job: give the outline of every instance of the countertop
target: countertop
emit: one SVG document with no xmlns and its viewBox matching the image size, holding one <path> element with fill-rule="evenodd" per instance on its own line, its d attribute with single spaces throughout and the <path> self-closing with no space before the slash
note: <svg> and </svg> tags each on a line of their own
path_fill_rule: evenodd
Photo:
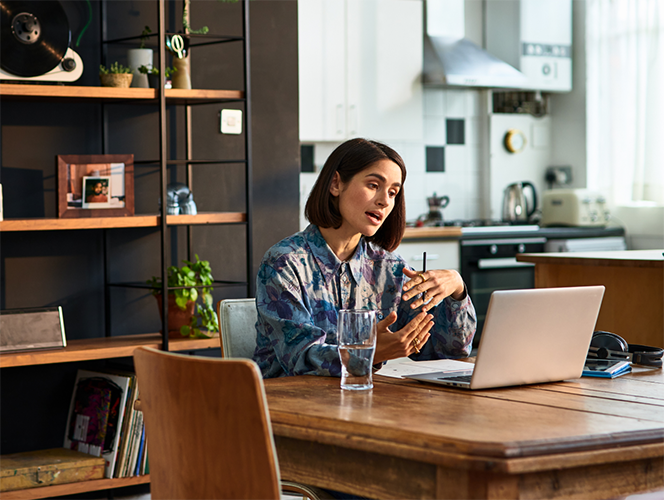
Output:
<svg viewBox="0 0 664 500">
<path fill-rule="evenodd" d="M 496 238 L 543 237 L 549 239 L 589 238 L 600 237 L 625 236 L 625 231 L 623 227 L 597 227 L 593 228 L 571 227 L 549 227 L 527 226 L 499 226 L 478 232 L 476 228 L 470 228 L 470 231 L 464 232 L 464 228 L 453 226 L 445 226 L 443 227 L 407 227 L 404 236 L 403 240 L 432 239 L 477 239 Z"/>
<path fill-rule="evenodd" d="M 589 266 L 610 266 L 633 267 L 645 267 L 664 268 L 664 250 L 661 249 L 657 250 L 602 251 L 586 252 L 545 253 L 525 254 L 517 255 L 517 260 L 527 262 L 536 263 L 586 265 Z"/>
</svg>

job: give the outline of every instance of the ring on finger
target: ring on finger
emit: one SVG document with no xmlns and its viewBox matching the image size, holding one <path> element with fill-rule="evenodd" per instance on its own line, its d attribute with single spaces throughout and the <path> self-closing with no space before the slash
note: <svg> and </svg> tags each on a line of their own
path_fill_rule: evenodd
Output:
<svg viewBox="0 0 664 500">
<path fill-rule="evenodd" d="M 419 338 L 415 337 L 411 342 L 412 345 L 416 352 L 416 353 L 420 353 L 419 344 L 420 343 Z"/>
<path fill-rule="evenodd" d="M 418 276 L 422 279 L 422 283 L 423 283 L 427 281 L 427 279 L 424 275 L 423 273 L 418 273 Z"/>
</svg>

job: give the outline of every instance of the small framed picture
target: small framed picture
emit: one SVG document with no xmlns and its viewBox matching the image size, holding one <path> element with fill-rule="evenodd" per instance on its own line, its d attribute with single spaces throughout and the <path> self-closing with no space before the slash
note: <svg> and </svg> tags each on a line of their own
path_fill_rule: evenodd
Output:
<svg viewBox="0 0 664 500">
<path fill-rule="evenodd" d="M 56 157 L 57 165 L 57 212 L 59 217 L 64 218 L 128 216 L 134 215 L 134 200 L 133 155 L 60 155 Z"/>
<path fill-rule="evenodd" d="M 82 209 L 107 208 L 111 207 L 111 201 L 110 191 L 111 177 L 109 176 L 84 176 L 82 182 L 83 182 L 82 193 Z"/>
</svg>

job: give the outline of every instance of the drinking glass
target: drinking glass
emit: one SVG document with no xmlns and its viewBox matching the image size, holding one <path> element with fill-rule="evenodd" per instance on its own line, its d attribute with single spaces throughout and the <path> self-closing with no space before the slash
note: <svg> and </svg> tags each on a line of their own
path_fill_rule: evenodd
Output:
<svg viewBox="0 0 664 500">
<path fill-rule="evenodd" d="M 372 375 L 372 368 L 376 344 L 377 327 L 375 310 L 349 310 L 345 309 L 339 311 L 338 320 L 338 332 L 339 352 L 341 363 L 341 388 L 348 390 L 365 390 L 373 388 Z"/>
</svg>

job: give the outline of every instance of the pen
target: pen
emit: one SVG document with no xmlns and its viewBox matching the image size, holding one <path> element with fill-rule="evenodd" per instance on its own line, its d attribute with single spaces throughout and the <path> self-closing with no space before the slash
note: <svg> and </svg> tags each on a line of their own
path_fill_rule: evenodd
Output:
<svg viewBox="0 0 664 500">
<path fill-rule="evenodd" d="M 426 251 L 424 251 L 423 254 L 423 268 L 422 273 L 426 272 Z"/>
</svg>

